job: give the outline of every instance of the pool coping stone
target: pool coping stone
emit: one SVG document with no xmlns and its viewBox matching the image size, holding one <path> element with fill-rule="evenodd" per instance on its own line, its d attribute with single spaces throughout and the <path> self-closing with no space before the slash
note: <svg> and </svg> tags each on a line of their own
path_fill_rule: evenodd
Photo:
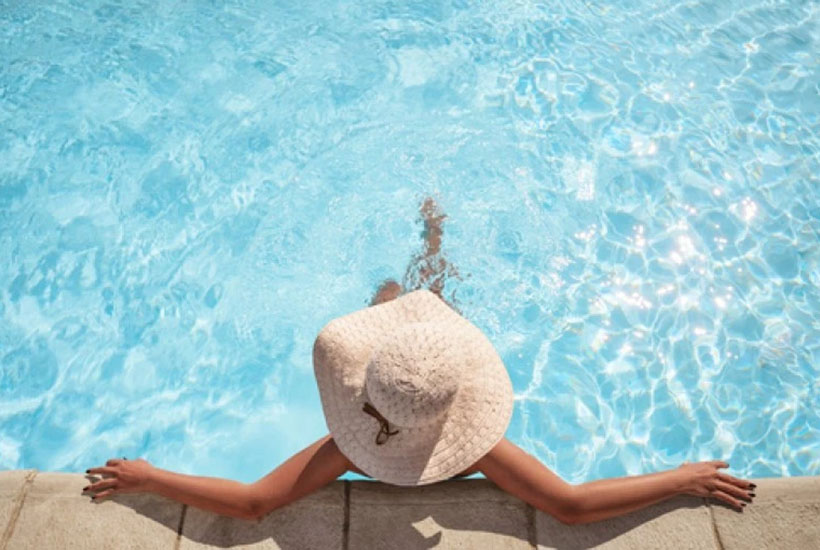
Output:
<svg viewBox="0 0 820 550">
<path fill-rule="evenodd" d="M 96 503 L 80 492 L 91 477 L 83 474 L 13 470 L 0 473 L 0 550 L 22 550 L 46 548 L 74 548 L 85 550 L 112 548 L 190 550 L 225 548 L 255 550 L 295 550 L 304 548 L 353 549 L 490 548 L 504 550 L 546 549 L 655 549 L 730 550 L 752 548 L 766 550 L 820 548 L 820 476 L 756 479 L 756 500 L 740 513 L 716 501 L 683 495 L 617 518 L 580 525 L 565 525 L 502 491 L 486 479 L 453 480 L 422 487 L 404 488 L 373 481 L 336 481 L 314 493 L 259 520 L 234 519 L 208 512 L 153 494 L 119 494 Z"/>
</svg>

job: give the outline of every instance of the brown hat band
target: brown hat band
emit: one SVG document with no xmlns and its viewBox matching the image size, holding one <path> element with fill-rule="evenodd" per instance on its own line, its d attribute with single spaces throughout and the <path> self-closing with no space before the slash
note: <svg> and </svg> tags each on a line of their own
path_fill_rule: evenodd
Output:
<svg viewBox="0 0 820 550">
<path fill-rule="evenodd" d="M 363 411 L 377 419 L 380 424 L 380 429 L 376 437 L 375 442 L 377 445 L 381 445 L 387 441 L 389 437 L 398 433 L 398 430 L 390 431 L 388 421 L 368 402 L 364 402 Z"/>
</svg>

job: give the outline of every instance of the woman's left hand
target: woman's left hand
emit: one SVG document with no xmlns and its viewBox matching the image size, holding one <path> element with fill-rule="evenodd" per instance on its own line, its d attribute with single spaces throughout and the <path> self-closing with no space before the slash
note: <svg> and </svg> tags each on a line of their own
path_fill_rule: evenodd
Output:
<svg viewBox="0 0 820 550">
<path fill-rule="evenodd" d="M 87 469 L 85 473 L 109 475 L 108 476 L 85 487 L 82 491 L 99 491 L 91 500 L 97 500 L 114 494 L 144 492 L 149 490 L 149 484 L 154 467 L 144 459 L 129 460 L 124 459 L 111 459 L 107 461 L 105 466 Z"/>
</svg>

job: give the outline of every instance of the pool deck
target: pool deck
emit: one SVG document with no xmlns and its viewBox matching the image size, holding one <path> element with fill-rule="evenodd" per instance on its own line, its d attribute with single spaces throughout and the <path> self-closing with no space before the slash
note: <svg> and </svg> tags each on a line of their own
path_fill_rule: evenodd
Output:
<svg viewBox="0 0 820 550">
<path fill-rule="evenodd" d="M 575 526 L 565 525 L 506 494 L 484 479 L 455 480 L 417 488 L 402 488 L 371 481 L 339 481 L 258 521 L 239 520 L 213 514 L 152 494 L 122 494 L 95 503 L 80 493 L 91 475 L 16 470 L 0 472 L 0 550 L 37 549 L 197 549 L 212 548 L 271 549 L 424 549 L 428 548 L 549 549 L 702 549 L 707 550 L 762 549 L 793 550 L 820 549 L 820 477 L 757 479 L 756 500 L 741 513 L 698 497 L 678 497 L 620 518 Z"/>
</svg>

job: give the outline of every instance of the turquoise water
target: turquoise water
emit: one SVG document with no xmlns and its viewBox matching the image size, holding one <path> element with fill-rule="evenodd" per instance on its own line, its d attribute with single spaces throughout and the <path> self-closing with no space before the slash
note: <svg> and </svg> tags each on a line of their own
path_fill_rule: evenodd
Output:
<svg viewBox="0 0 820 550">
<path fill-rule="evenodd" d="M 724 458 L 738 476 L 820 475 L 820 179 L 820 13 L 815 2 L 416 2 L 297 2 L 91 2 L 0 2 L 0 468 L 81 471 L 115 456 L 144 457 L 166 469 L 252 481 L 326 432 L 311 363 L 312 340 L 326 321 L 365 306 L 383 278 L 400 278 L 421 244 L 418 206 L 431 193 L 445 210 L 443 253 L 459 270 L 444 291 L 492 340 L 508 367 L 517 396 L 508 436 L 571 482 L 652 471 L 694 460 Z"/>
</svg>

